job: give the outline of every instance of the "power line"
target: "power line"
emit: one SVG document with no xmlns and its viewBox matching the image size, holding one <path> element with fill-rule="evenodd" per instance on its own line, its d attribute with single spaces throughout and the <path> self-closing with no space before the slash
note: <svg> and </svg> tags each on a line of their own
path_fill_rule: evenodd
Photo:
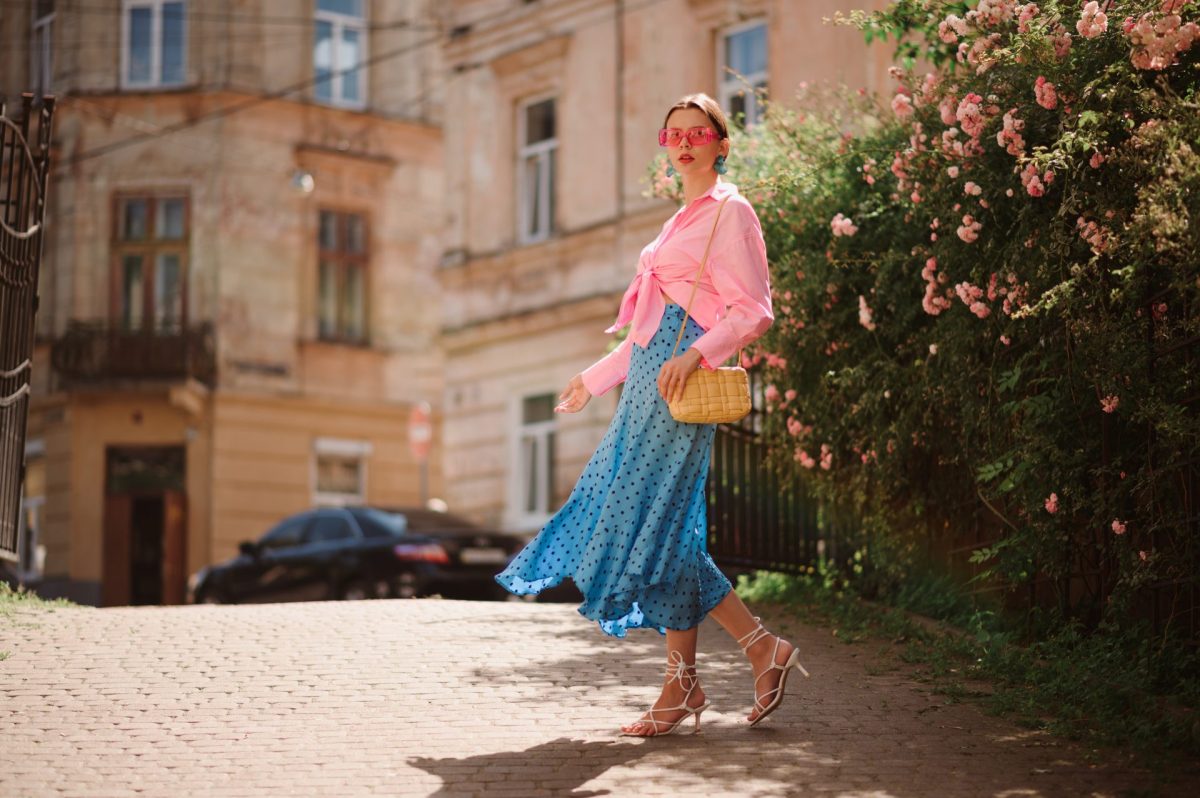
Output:
<svg viewBox="0 0 1200 798">
<path fill-rule="evenodd" d="M 247 109 L 286 97 L 325 81 L 392 59 L 441 41 L 442 37 L 440 33 L 415 42 L 362 60 L 344 69 L 331 71 L 328 76 L 314 77 L 272 91 L 223 106 L 193 118 L 161 127 L 159 130 L 132 136 L 84 151 L 66 160 L 60 166 L 64 169 L 123 148 L 163 137 L 195 127 L 208 121 L 224 118 Z M 499 21 L 508 16 L 514 16 L 529 10 L 524 6 L 517 6 L 488 15 L 456 27 L 447 35 L 448 42 L 466 35 L 473 30 Z M 625 13 L 646 8 L 664 0 L 645 0 L 638 5 L 625 7 Z M 579 30 L 608 20 L 601 20 L 576 26 L 571 30 Z M 541 24 L 543 30 L 549 30 L 549 24 Z"/>
<path fill-rule="evenodd" d="M 300 30 L 281 30 L 269 31 L 261 34 L 248 30 L 241 30 L 229 33 L 205 30 L 204 33 L 212 33 L 209 38 L 199 38 L 189 35 L 187 40 L 205 42 L 254 44 L 289 43 L 309 44 L 313 41 L 312 32 Z M 68 42 L 56 41 L 51 46 L 52 58 L 62 53 L 71 53 L 105 51 L 119 49 L 119 44 L 102 40 Z M 39 52 L 42 45 L 31 37 L 17 43 L 12 49 L 25 52 Z M 413 26 L 410 30 L 413 34 L 437 29 L 432 25 Z"/>
<path fill-rule="evenodd" d="M 201 21 L 258 23 L 270 25 L 284 25 L 311 26 L 315 20 L 315 15 L 301 16 L 243 14 L 204 11 L 190 8 L 184 15 L 185 21 L 197 20 Z M 70 13 L 90 14 L 96 16 L 120 17 L 123 13 L 123 8 L 119 5 L 92 5 L 76 2 L 55 11 L 55 15 Z M 382 23 L 372 23 L 364 21 L 360 26 L 368 30 L 393 30 L 418 26 L 410 21 L 404 20 Z M 0 0 L 0 8 L 29 8 L 30 4 L 27 0 Z M 426 29 L 432 26 L 422 25 Z"/>
<path fill-rule="evenodd" d="M 129 146 L 191 128 L 208 121 L 223 118 L 259 105 L 286 97 L 320 83 L 399 56 L 441 40 L 439 35 L 362 60 L 351 66 L 340 70 L 332 70 L 328 75 L 303 80 L 276 90 L 223 106 L 193 118 L 162 127 L 158 132 L 132 136 L 82 152 L 66 161 L 63 167 L 70 167 L 82 162 Z"/>
</svg>

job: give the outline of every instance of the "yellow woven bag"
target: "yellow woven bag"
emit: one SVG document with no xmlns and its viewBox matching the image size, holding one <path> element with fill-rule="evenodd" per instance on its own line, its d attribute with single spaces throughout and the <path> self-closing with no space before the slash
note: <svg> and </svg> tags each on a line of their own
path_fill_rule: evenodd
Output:
<svg viewBox="0 0 1200 798">
<path fill-rule="evenodd" d="M 667 404 L 674 420 L 687 423 L 707 424 L 735 422 L 745 417 L 751 410 L 751 399 L 747 372 L 739 366 L 723 367 L 711 370 L 700 367 L 689 375 L 682 397 Z M 713 238 L 726 199 L 720 204 L 685 312 L 689 313 L 700 279 L 704 272 Z M 673 359 L 681 341 L 686 325 L 685 317 L 671 355 Z M 741 359 L 739 349 L 738 363 Z"/>
</svg>

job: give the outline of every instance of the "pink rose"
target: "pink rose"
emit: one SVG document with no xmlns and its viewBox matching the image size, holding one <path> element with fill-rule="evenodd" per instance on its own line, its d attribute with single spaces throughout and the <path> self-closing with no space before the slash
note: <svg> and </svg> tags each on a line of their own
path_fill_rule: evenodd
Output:
<svg viewBox="0 0 1200 798">
<path fill-rule="evenodd" d="M 956 232 L 959 238 L 966 243 L 973 243 L 978 237 L 978 233 L 982 225 L 969 214 L 963 216 L 963 224 L 958 227 Z"/>
<path fill-rule="evenodd" d="M 852 236 L 857 232 L 858 228 L 853 224 L 852 219 L 846 217 L 841 213 L 837 213 L 830 223 L 832 231 L 834 236 Z"/>
<path fill-rule="evenodd" d="M 1049 110 L 1053 110 L 1057 106 L 1058 100 L 1056 90 L 1054 84 L 1046 80 L 1044 76 L 1039 76 L 1036 80 L 1034 90 L 1036 102 L 1041 106 Z"/>
<path fill-rule="evenodd" d="M 877 328 L 873 320 L 873 315 L 864 295 L 859 295 L 859 322 L 863 327 L 869 331 L 873 331 Z"/>
<path fill-rule="evenodd" d="M 833 457 L 833 454 L 828 444 L 821 444 L 820 468 L 827 471 L 831 469 Z"/>
<path fill-rule="evenodd" d="M 1045 501 L 1045 508 L 1048 513 L 1053 514 L 1057 513 L 1058 509 L 1058 498 L 1056 493 L 1051 493 L 1049 497 Z"/>
<path fill-rule="evenodd" d="M 795 460 L 801 464 L 801 466 L 807 469 L 811 469 L 816 465 L 816 461 L 805 451 L 797 447 L 794 457 Z"/>
<path fill-rule="evenodd" d="M 1091 0 L 1084 5 L 1081 17 L 1076 26 L 1078 33 L 1085 38 L 1094 38 L 1099 36 L 1107 30 L 1108 21 L 1104 12 L 1100 10 L 1099 5 L 1095 0 Z"/>
</svg>

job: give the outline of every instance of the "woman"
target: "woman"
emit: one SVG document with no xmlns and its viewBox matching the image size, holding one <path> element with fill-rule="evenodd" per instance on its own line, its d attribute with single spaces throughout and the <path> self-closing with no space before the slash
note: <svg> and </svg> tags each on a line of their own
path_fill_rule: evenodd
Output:
<svg viewBox="0 0 1200 798">
<path fill-rule="evenodd" d="M 572 414 L 620 382 L 626 383 L 611 425 L 565 504 L 496 580 L 511 592 L 531 595 L 571 577 L 586 598 L 579 611 L 612 636 L 623 637 L 628 628 L 651 627 L 666 635 L 667 673 L 660 697 L 642 719 L 621 728 L 624 735 L 651 736 L 669 733 L 691 716 L 698 732 L 701 713 L 709 706 L 695 670 L 697 626 L 708 613 L 742 645 L 754 672 L 755 704 L 747 719 L 754 726 L 779 706 L 790 669 L 800 668 L 794 645 L 767 632 L 741 601 L 707 553 L 705 487 L 715 426 L 675 422 L 666 402 L 682 394 L 687 377 L 698 367 L 714 368 L 765 332 L 773 321 L 765 248 L 757 215 L 733 185 L 720 179 L 730 147 L 726 119 L 719 105 L 705 94 L 687 95 L 669 109 L 658 142 L 669 150 L 670 170 L 681 174 L 685 203 L 640 255 L 637 275 L 623 297 L 613 333 L 632 322 L 630 334 L 615 350 L 570 380 L 555 411 Z M 688 315 L 684 312 L 706 247 L 710 253 Z M 670 357 L 681 325 L 685 325 L 680 354 Z"/>
</svg>

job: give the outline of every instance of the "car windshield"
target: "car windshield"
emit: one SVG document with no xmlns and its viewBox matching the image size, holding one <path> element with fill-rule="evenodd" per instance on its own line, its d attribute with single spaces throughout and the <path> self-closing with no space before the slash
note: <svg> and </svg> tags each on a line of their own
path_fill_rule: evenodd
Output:
<svg viewBox="0 0 1200 798">
<path fill-rule="evenodd" d="M 377 537 L 400 536 L 405 535 L 408 525 L 404 514 L 383 511 L 375 508 L 355 508 L 350 510 L 366 537 Z"/>
</svg>

